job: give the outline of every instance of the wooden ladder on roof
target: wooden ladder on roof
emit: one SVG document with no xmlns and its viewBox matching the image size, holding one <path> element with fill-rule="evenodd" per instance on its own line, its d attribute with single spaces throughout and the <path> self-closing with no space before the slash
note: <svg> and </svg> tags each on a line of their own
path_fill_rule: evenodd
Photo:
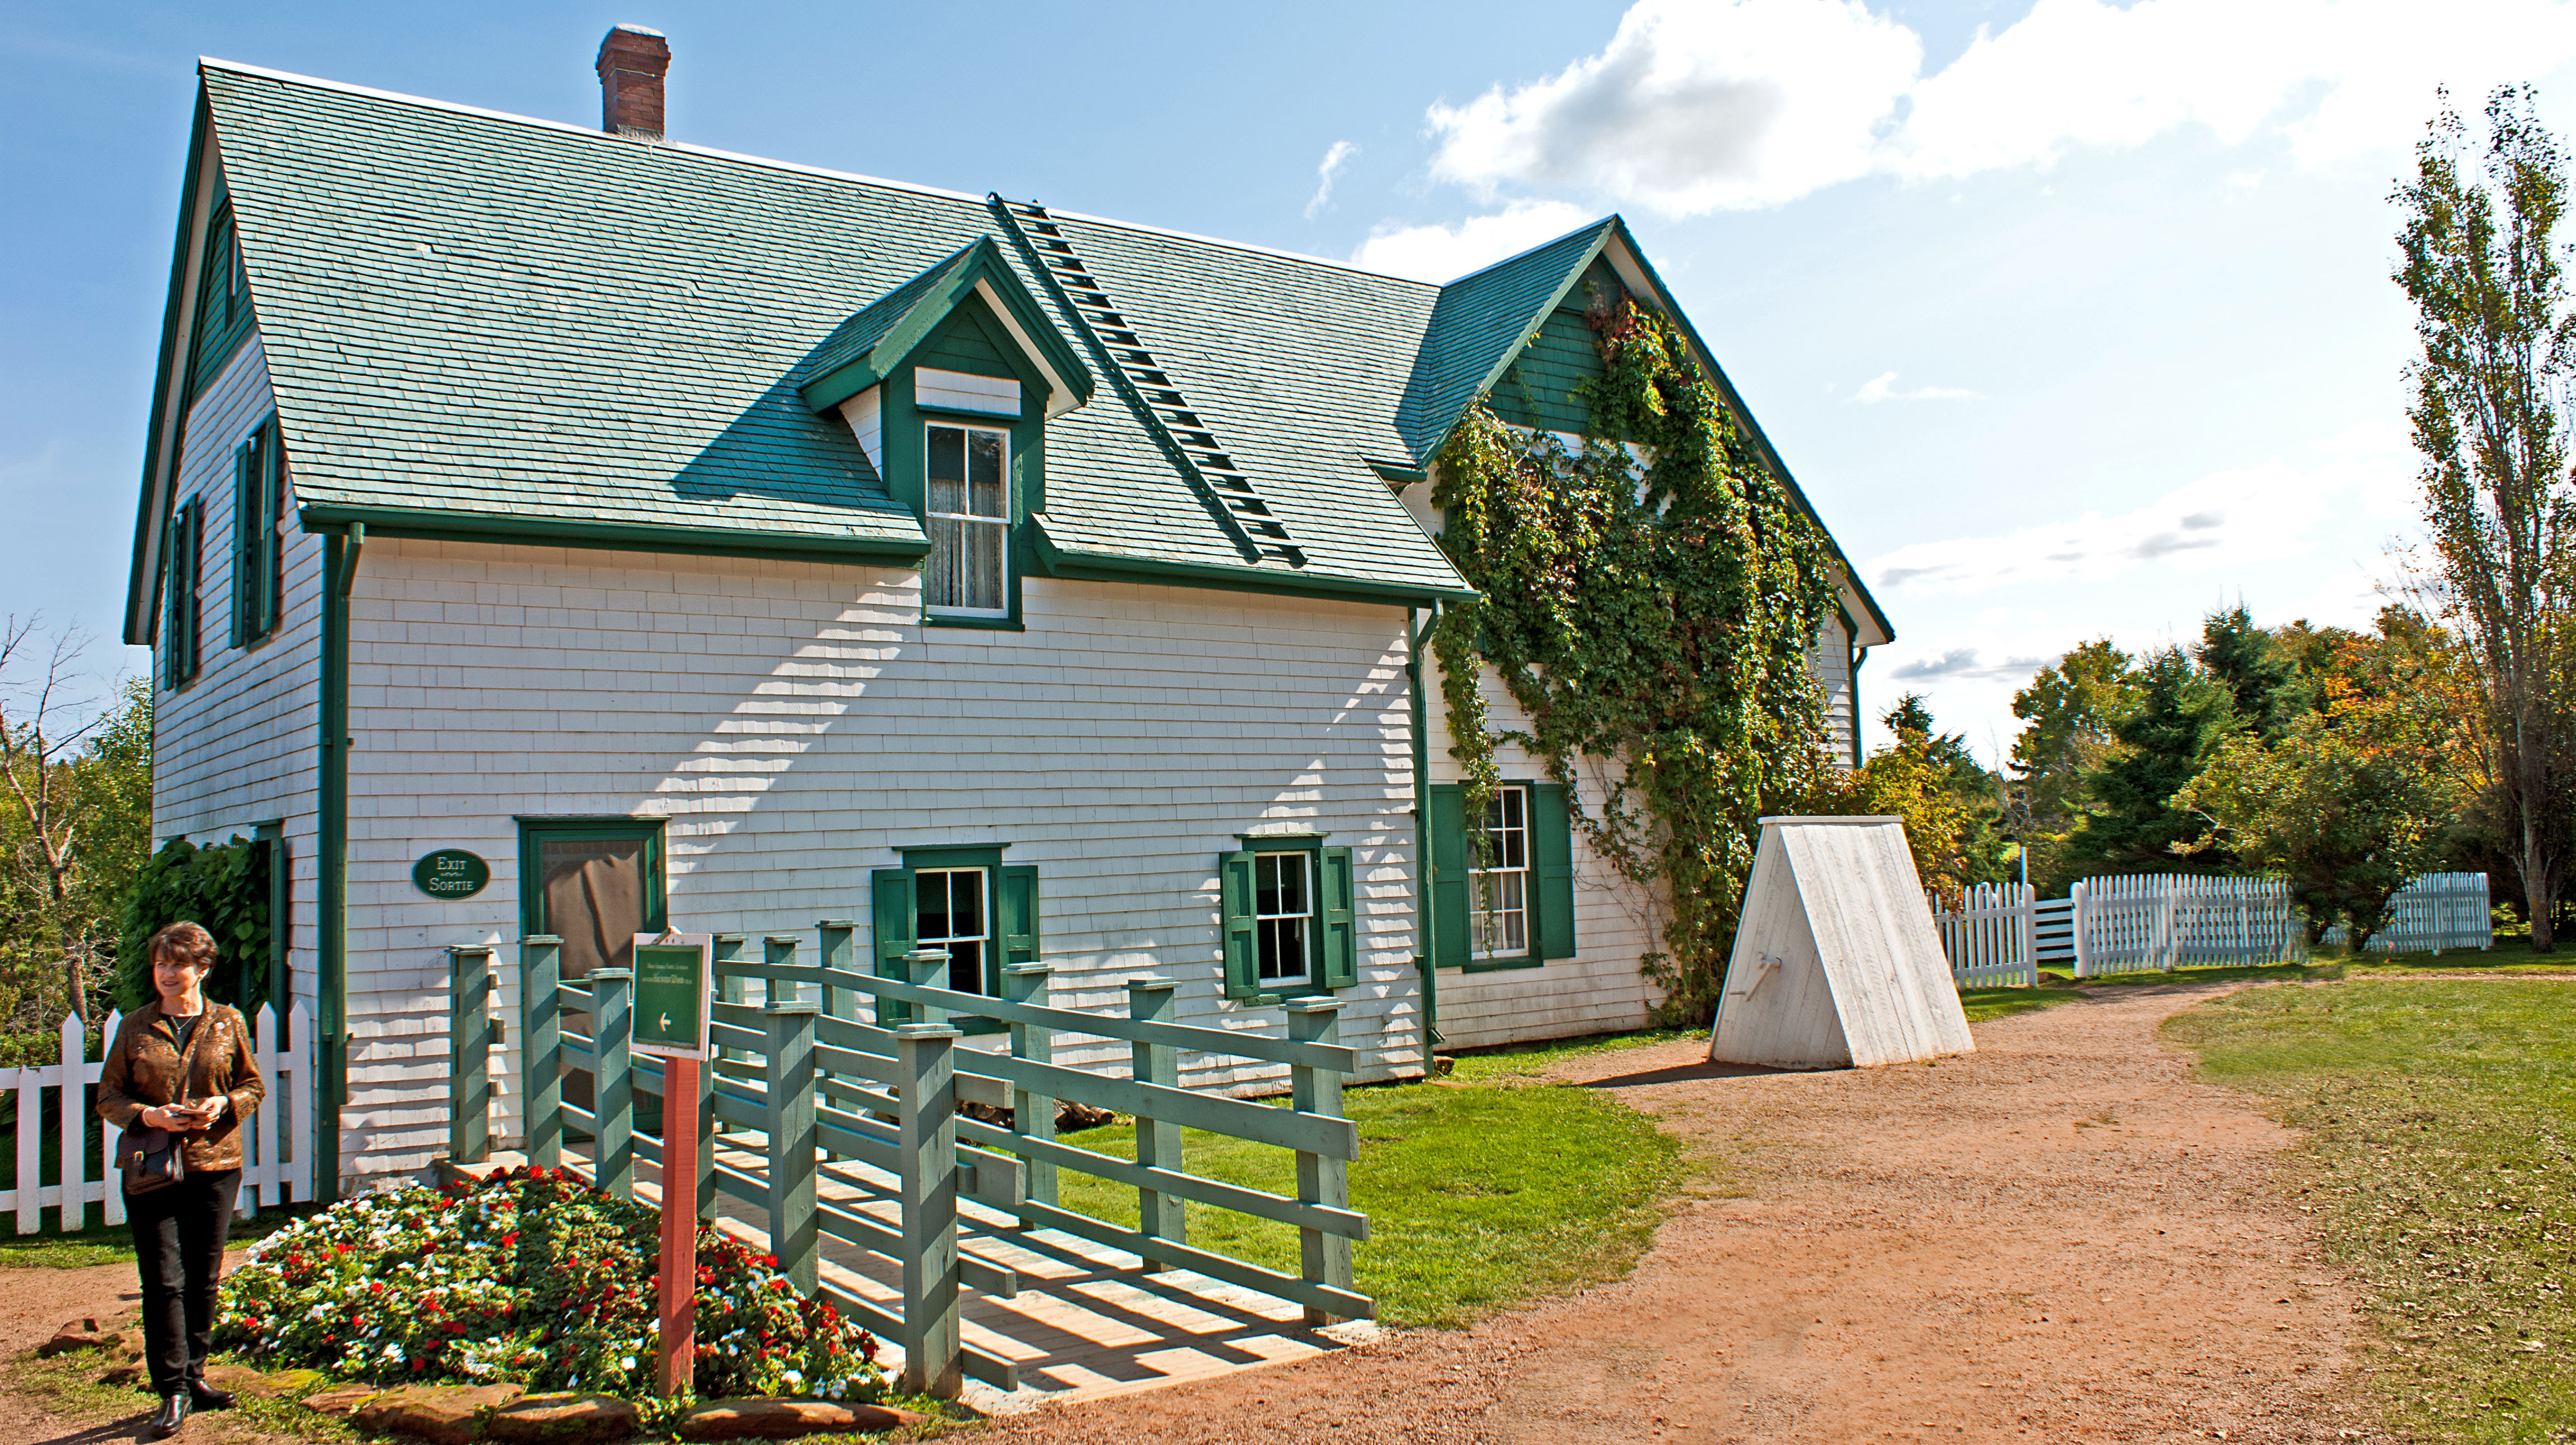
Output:
<svg viewBox="0 0 2576 1445">
<path fill-rule="evenodd" d="M 1207 423 L 1199 416 L 1048 212 L 1039 203 L 1007 201 L 996 193 L 988 196 L 988 206 L 1035 265 L 1060 307 L 1074 318 L 1099 363 L 1171 459 L 1226 524 L 1238 543 L 1254 561 L 1281 561 L 1295 568 L 1305 566 L 1306 556 L 1244 471 L 1237 467 Z"/>
</svg>

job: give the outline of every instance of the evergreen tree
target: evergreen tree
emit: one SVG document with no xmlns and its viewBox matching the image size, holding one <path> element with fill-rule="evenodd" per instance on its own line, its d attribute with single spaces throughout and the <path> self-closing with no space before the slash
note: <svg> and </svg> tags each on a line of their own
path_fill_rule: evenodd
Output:
<svg viewBox="0 0 2576 1445">
<path fill-rule="evenodd" d="M 2076 874 L 2176 870 L 2185 864 L 2175 845 L 2188 845 L 2203 835 L 2202 820 L 2174 803 L 2176 793 L 2207 769 L 2224 740 L 2248 726 L 2236 710 L 2234 693 L 2178 649 L 2169 647 L 2151 656 L 2135 675 L 2135 704 L 2113 729 L 2124 750 L 2085 778 L 2094 807 L 2067 840 L 2059 866 Z"/>
</svg>

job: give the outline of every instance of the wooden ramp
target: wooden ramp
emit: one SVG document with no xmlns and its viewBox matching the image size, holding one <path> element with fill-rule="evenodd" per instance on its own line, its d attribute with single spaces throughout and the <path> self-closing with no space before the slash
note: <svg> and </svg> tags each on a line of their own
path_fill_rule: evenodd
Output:
<svg viewBox="0 0 2576 1445">
<path fill-rule="evenodd" d="M 986 1415 L 1016 1413 L 1047 1403 L 1101 1399 L 1313 1356 L 1377 1338 L 1378 1326 L 1365 1320 L 1308 1328 L 1301 1306 L 1184 1270 L 1144 1273 L 1140 1256 L 1056 1230 L 1022 1230 L 1014 1217 L 969 1201 L 960 1204 L 960 1254 L 1012 1274 L 1018 1288 L 1008 1295 L 969 1286 L 961 1297 L 964 1343 L 1012 1363 L 1020 1381 L 1011 1391 L 969 1378 L 962 1401 Z M 892 1311 L 901 1309 L 899 1270 L 894 1261 L 826 1236 L 819 1269 L 824 1285 Z M 821 1201 L 900 1229 L 900 1213 L 889 1175 L 849 1160 L 828 1164 L 817 1191 Z M 720 1193 L 719 1226 L 765 1251 L 769 1248 L 764 1210 Z M 638 1167 L 635 1190 L 639 1202 L 659 1206 L 659 1169 L 646 1162 Z M 728 1168 L 757 1167 L 763 1156 L 719 1143 L 718 1164 Z M 902 1347 L 881 1335 L 881 1356 L 890 1376 L 901 1373 Z M 515 1154 L 458 1171 L 478 1176 L 526 1162 Z M 587 1174 L 589 1162 L 568 1147 L 566 1163 Z"/>
</svg>

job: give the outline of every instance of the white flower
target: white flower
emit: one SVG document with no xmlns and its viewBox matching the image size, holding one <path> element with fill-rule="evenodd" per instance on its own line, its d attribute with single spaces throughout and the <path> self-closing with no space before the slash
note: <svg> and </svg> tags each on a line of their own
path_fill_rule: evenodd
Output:
<svg viewBox="0 0 2576 1445">
<path fill-rule="evenodd" d="M 630 1370 L 634 1369 L 636 1362 L 634 1357 L 630 1355 L 621 1358 L 620 1365 L 620 1369 Z"/>
</svg>

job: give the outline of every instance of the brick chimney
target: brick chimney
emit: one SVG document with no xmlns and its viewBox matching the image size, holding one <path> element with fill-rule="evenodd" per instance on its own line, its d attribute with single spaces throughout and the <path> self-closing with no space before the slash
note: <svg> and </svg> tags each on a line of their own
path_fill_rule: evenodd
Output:
<svg viewBox="0 0 2576 1445">
<path fill-rule="evenodd" d="M 662 33 L 642 26 L 621 24 L 606 33 L 595 64 L 602 86 L 604 131 L 645 139 L 662 140 L 665 128 L 664 77 L 670 62 L 670 49 Z"/>
</svg>

